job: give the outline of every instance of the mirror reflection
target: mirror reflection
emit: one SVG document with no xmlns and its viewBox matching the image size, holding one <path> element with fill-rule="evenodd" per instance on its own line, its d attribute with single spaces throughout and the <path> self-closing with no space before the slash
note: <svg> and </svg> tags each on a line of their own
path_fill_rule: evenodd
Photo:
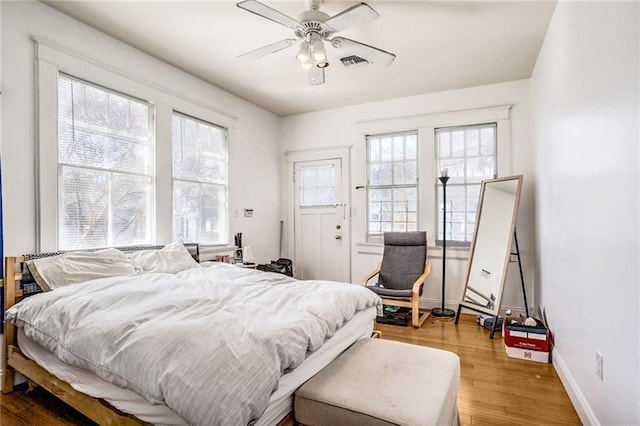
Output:
<svg viewBox="0 0 640 426">
<path fill-rule="evenodd" d="M 511 252 L 511 248 L 521 189 L 522 175 L 512 177 L 483 181 L 481 189 L 475 231 L 470 253 L 468 272 L 465 289 L 461 305 L 480 312 L 496 315 L 498 311 Z"/>
</svg>

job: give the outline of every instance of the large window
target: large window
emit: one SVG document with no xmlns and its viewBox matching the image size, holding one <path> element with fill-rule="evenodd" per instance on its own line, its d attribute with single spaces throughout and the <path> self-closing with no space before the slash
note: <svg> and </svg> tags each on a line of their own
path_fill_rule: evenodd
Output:
<svg viewBox="0 0 640 426">
<path fill-rule="evenodd" d="M 418 188 L 417 165 L 417 131 L 367 136 L 366 140 L 367 148 L 367 159 L 368 181 L 367 191 L 368 217 L 367 240 L 377 240 L 384 232 L 397 231 L 416 231 L 418 227 L 418 211 L 417 192 Z"/>
<path fill-rule="evenodd" d="M 481 180 L 496 178 L 497 172 L 497 161 L 496 152 L 497 130 L 496 122 L 480 125 L 439 128 L 435 129 L 436 159 L 436 171 L 439 173 L 446 168 L 450 179 L 447 183 L 446 232 L 447 242 L 459 243 L 463 245 L 469 244 L 473 237 Z M 443 239 L 443 195 L 440 181 L 436 180 L 438 227 L 438 241 Z"/>
<path fill-rule="evenodd" d="M 173 226 L 174 239 L 183 238 L 185 242 L 196 242 L 214 244 L 227 244 L 227 129 L 174 112 L 172 128 Z"/>
<path fill-rule="evenodd" d="M 63 249 L 88 248 L 152 243 L 154 239 L 152 199 L 154 195 L 154 146 L 150 123 L 152 111 L 150 104 L 60 73 L 58 80 L 58 146 L 58 248 Z"/>
</svg>

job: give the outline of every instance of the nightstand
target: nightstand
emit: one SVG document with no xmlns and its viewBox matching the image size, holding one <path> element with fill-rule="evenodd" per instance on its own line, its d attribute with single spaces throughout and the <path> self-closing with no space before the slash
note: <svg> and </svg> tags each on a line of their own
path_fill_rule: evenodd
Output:
<svg viewBox="0 0 640 426">
<path fill-rule="evenodd" d="M 257 269 L 258 264 L 255 263 L 251 264 L 237 263 L 233 265 L 243 268 L 256 269 Z"/>
</svg>

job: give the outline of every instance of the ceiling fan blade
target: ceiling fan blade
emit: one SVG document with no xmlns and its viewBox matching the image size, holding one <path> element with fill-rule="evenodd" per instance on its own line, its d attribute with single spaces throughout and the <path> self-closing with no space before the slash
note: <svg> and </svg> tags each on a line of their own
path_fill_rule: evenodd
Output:
<svg viewBox="0 0 640 426">
<path fill-rule="evenodd" d="M 303 26 L 299 21 L 286 15 L 281 12 L 255 0 L 245 0 L 237 3 L 237 7 L 241 8 L 272 21 L 293 29 L 297 29 Z"/>
<path fill-rule="evenodd" d="M 320 67 L 315 66 L 310 69 L 308 73 L 309 81 L 309 85 L 321 85 L 325 83 L 325 75 L 324 68 L 320 68 Z"/>
<path fill-rule="evenodd" d="M 344 50 L 346 53 L 358 56 L 366 60 L 371 63 L 387 66 L 391 64 L 395 59 L 396 55 L 363 43 L 342 37 L 334 37 L 331 41 L 332 46 L 337 49 Z"/>
<path fill-rule="evenodd" d="M 243 61 L 246 61 L 260 58 L 269 54 L 274 53 L 287 48 L 295 45 L 298 40 L 291 38 L 289 39 L 285 39 L 239 55 L 236 59 Z"/>
<path fill-rule="evenodd" d="M 334 32 L 337 32 L 347 28 L 361 24 L 379 17 L 379 15 L 375 10 L 365 3 L 361 3 L 343 11 L 324 22 L 324 24 L 329 26 Z"/>
</svg>

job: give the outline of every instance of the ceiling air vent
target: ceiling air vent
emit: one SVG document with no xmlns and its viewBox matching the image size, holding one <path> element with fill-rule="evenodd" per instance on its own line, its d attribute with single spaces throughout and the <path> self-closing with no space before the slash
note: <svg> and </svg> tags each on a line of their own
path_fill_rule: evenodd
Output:
<svg viewBox="0 0 640 426">
<path fill-rule="evenodd" d="M 355 55 L 340 58 L 341 63 L 347 68 L 357 67 L 360 66 L 367 65 L 369 62 L 365 59 Z"/>
</svg>

